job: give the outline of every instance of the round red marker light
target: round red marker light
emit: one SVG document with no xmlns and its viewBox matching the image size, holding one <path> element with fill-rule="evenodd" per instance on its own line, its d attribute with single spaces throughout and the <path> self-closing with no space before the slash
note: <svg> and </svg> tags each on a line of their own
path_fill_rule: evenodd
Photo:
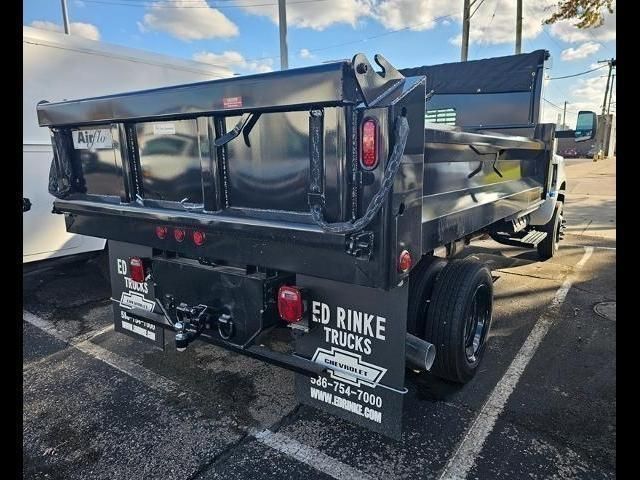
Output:
<svg viewBox="0 0 640 480">
<path fill-rule="evenodd" d="M 398 268 L 401 273 L 406 273 L 411 268 L 412 264 L 412 258 L 410 254 L 407 250 L 403 250 L 399 258 Z"/>
<path fill-rule="evenodd" d="M 168 230 L 166 226 L 156 226 L 155 231 L 157 237 L 162 240 L 163 239 L 165 239 L 168 232 Z"/>
<path fill-rule="evenodd" d="M 192 235 L 192 239 L 195 245 L 200 246 L 201 246 L 205 243 L 206 237 L 205 233 L 200 231 L 194 231 Z"/>
<path fill-rule="evenodd" d="M 174 229 L 174 237 L 177 242 L 182 242 L 185 238 L 186 234 L 184 229 L 179 228 L 175 228 L 177 229 Z"/>
</svg>

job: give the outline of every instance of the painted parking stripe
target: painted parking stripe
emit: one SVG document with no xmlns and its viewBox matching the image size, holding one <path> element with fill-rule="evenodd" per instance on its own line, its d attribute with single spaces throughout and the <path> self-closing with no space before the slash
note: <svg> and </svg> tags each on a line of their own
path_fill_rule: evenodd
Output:
<svg viewBox="0 0 640 480">
<path fill-rule="evenodd" d="M 616 247 L 596 246 L 591 246 L 589 247 L 582 245 L 575 244 L 565 243 L 564 242 L 559 246 L 564 247 L 582 247 L 587 248 L 598 249 L 616 251 Z"/>
<path fill-rule="evenodd" d="M 107 364 L 144 384 L 146 386 L 161 392 L 201 397 L 201 395 L 186 389 L 173 381 L 91 342 L 93 338 L 112 329 L 112 326 L 85 335 L 84 340 L 77 336 L 74 341 L 68 336 L 57 330 L 53 324 L 23 309 L 23 320 L 84 353 Z M 313 448 L 299 442 L 282 434 L 268 430 L 259 431 L 249 430 L 248 433 L 261 443 L 284 454 L 310 466 L 338 480 L 372 480 L 369 476 L 350 466 Z M 33 364 L 39 363 L 50 357 L 41 360 L 28 365 L 24 370 L 30 369 Z M 237 426 L 242 430 L 246 431 L 243 427 Z"/>
<path fill-rule="evenodd" d="M 27 311 L 23 310 L 23 320 L 46 332 L 55 338 L 69 344 L 80 351 L 107 364 L 116 369 L 132 377 L 153 389 L 163 392 L 173 393 L 182 391 L 181 387 L 176 383 L 120 356 L 91 342 L 91 338 L 100 334 L 95 332 L 86 339 L 76 342 L 74 342 L 54 327 L 52 323 L 37 316 Z M 103 329 L 102 333 L 110 329 Z"/>
<path fill-rule="evenodd" d="M 358 470 L 335 459 L 312 447 L 310 447 L 280 433 L 266 430 L 254 434 L 254 437 L 260 442 L 266 445 L 316 469 L 338 480 L 373 480 L 369 476 Z"/>
<path fill-rule="evenodd" d="M 36 327 L 36 324 L 42 325 L 44 331 L 49 334 L 54 336 L 55 338 L 68 344 L 73 345 L 87 341 L 89 341 L 103 334 L 113 330 L 113 325 L 109 325 L 96 331 L 92 331 L 72 338 L 62 336 L 57 330 L 49 328 L 50 326 L 46 324 L 46 322 L 30 314 L 29 315 L 30 320 L 24 319 Z M 50 357 L 59 353 L 59 351 L 57 351 L 38 359 L 23 364 L 23 372 L 26 372 L 37 366 L 42 364 L 50 360 Z"/>
<path fill-rule="evenodd" d="M 575 273 L 581 269 L 591 256 L 593 252 L 593 247 L 585 247 L 585 251 L 580 261 L 576 264 L 573 274 L 566 278 L 561 286 L 557 291 L 546 312 L 539 317 L 530 333 L 505 373 L 496 385 L 475 419 L 466 432 L 459 446 L 448 462 L 439 478 L 450 480 L 464 480 L 475 464 L 477 457 L 481 451 L 487 438 L 493 429 L 497 419 L 503 410 L 510 396 L 513 392 L 524 370 L 552 325 L 560 307 L 564 302 L 575 279 Z"/>
</svg>

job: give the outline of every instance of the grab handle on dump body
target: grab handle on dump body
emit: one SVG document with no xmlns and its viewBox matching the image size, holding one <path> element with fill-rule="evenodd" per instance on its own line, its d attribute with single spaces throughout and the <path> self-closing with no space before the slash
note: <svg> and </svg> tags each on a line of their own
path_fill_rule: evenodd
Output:
<svg viewBox="0 0 640 480">
<path fill-rule="evenodd" d="M 322 137 L 316 133 L 322 127 L 318 119 L 322 115 L 316 111 L 312 111 L 310 119 L 311 165 L 310 172 L 310 191 L 308 197 L 312 219 L 326 232 L 344 234 L 348 234 L 360 231 L 370 223 L 381 208 L 387 196 L 391 190 L 405 150 L 409 132 L 409 124 L 407 118 L 401 115 L 396 118 L 395 125 L 395 143 L 386 168 L 380 189 L 371 200 L 363 216 L 353 221 L 347 222 L 328 223 L 323 217 L 322 190 Z"/>
</svg>

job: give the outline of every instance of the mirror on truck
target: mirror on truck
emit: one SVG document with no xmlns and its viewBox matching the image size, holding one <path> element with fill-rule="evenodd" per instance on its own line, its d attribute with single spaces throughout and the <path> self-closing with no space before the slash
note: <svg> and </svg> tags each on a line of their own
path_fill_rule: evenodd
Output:
<svg viewBox="0 0 640 480">
<path fill-rule="evenodd" d="M 575 133 L 575 141 L 580 142 L 592 139 L 595 137 L 597 126 L 597 115 L 591 111 L 579 111 L 577 117 Z"/>
</svg>

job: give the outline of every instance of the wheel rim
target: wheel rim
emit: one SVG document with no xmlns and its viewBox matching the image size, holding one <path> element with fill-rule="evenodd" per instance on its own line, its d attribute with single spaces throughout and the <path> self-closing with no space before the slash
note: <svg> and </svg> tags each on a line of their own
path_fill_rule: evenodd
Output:
<svg viewBox="0 0 640 480">
<path fill-rule="evenodd" d="M 484 345 L 491 317 L 491 297 L 488 286 L 483 284 L 477 287 L 474 293 L 465 326 L 464 344 L 466 361 L 470 364 L 476 363 Z"/>
</svg>

